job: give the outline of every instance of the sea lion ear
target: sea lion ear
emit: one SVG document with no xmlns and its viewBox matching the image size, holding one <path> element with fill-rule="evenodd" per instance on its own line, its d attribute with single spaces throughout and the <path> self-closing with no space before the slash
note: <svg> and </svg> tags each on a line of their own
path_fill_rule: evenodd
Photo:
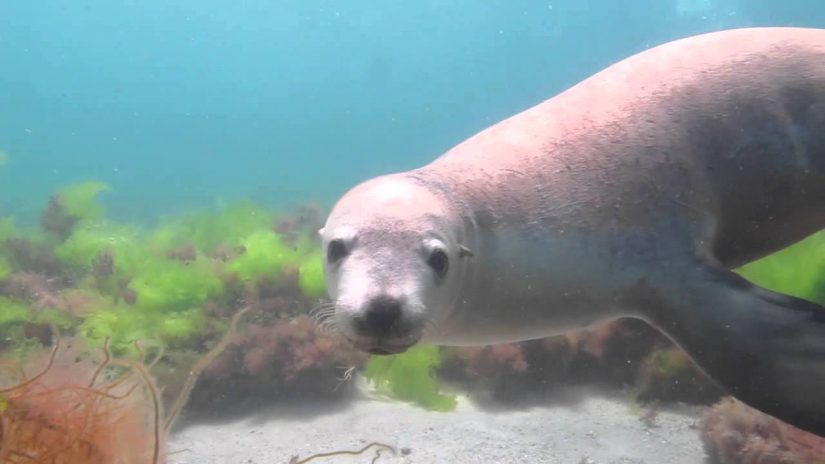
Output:
<svg viewBox="0 0 825 464">
<path fill-rule="evenodd" d="M 474 255 L 471 249 L 463 245 L 459 245 L 459 257 L 471 257 Z"/>
</svg>

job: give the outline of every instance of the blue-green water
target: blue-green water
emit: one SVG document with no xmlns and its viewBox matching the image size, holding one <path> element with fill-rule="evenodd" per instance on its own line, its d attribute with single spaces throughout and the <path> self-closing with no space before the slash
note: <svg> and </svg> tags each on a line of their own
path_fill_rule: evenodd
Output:
<svg viewBox="0 0 825 464">
<path fill-rule="evenodd" d="M 104 198 L 112 216 L 133 220 L 248 197 L 274 207 L 306 201 L 328 203 L 354 182 L 385 171 L 404 169 L 426 162 L 477 130 L 550 96 L 612 62 L 662 41 L 695 33 L 735 26 L 779 24 L 825 26 L 825 8 L 819 0 L 672 0 L 421 1 L 243 0 L 223 3 L 215 0 L 2 0 L 0 8 L 0 147 L 9 159 L 0 170 L 0 215 L 15 214 L 20 221 L 35 218 L 49 195 L 58 186 L 90 178 L 102 180 L 113 188 Z"/>
</svg>

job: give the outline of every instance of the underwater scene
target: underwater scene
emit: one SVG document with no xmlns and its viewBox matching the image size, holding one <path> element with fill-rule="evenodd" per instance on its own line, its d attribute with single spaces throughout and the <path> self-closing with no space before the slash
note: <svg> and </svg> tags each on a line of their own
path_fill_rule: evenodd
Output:
<svg viewBox="0 0 825 464">
<path fill-rule="evenodd" d="M 325 463 L 825 464 L 825 388 L 817 399 L 816 380 L 825 377 L 825 338 L 810 341 L 811 351 L 789 348 L 782 366 L 819 366 L 804 389 L 790 375 L 771 380 L 755 374 L 733 389 L 725 369 L 703 368 L 694 361 L 728 335 L 710 327 L 699 344 L 676 344 L 665 323 L 651 323 L 644 317 L 602 317 L 573 322 L 549 336 L 512 336 L 484 325 L 466 344 L 426 337 L 402 345 L 365 341 L 364 333 L 393 334 L 417 309 L 385 299 L 370 302 L 377 316 L 342 315 L 355 288 L 373 283 L 339 274 L 339 267 L 391 255 L 391 265 L 366 273 L 382 283 L 411 270 L 434 273 L 431 293 L 450 286 L 449 273 L 461 267 L 454 259 L 485 259 L 479 243 L 507 249 L 490 224 L 511 221 L 518 213 L 479 218 L 475 245 L 427 240 L 425 265 L 386 251 L 398 243 L 349 231 L 353 215 L 365 221 L 388 210 L 368 193 L 331 220 L 333 208 L 355 185 L 378 176 L 420 168 L 478 132 L 554 96 L 622 60 L 670 41 L 728 29 L 773 26 L 825 29 L 823 0 L 424 0 L 413 2 L 350 0 L 2 0 L 0 10 L 0 464 L 288 464 Z M 771 207 L 784 208 L 809 192 L 811 221 L 791 240 L 747 245 L 765 251 L 754 259 L 724 261 L 742 279 L 786 298 L 749 291 L 772 304 L 805 312 L 804 324 L 825 324 L 825 196 L 811 187 L 773 189 Z M 608 279 L 586 260 L 569 259 L 559 273 L 595 299 Z M 824 126 L 793 138 L 795 145 L 811 140 L 803 178 L 825 179 Z M 380 195 L 402 198 L 397 216 L 442 214 L 443 204 L 422 195 L 406 205 L 406 187 L 389 184 Z M 762 363 L 746 350 L 771 343 L 753 324 L 731 349 L 742 367 Z M 820 63 L 797 73 L 820 87 L 807 111 L 825 122 L 825 67 Z M 656 248 L 660 235 L 640 235 L 631 242 L 641 257 Z M 432 316 L 425 327 L 470 324 L 471 313 L 451 321 Z M 810 396 L 784 404 L 765 391 L 787 379 L 783 398 Z M 603 101 L 584 98 L 581 103 L 599 119 Z M 542 331 L 526 316 L 520 321 L 522 333 Z M 664 103 L 647 112 L 652 125 L 666 108 Z M 372 255 L 352 248 L 380 242 Z M 493 298 L 508 312 L 508 295 Z M 684 292 L 689 301 L 702 287 Z M 604 189 L 617 179 L 606 175 Z"/>
</svg>

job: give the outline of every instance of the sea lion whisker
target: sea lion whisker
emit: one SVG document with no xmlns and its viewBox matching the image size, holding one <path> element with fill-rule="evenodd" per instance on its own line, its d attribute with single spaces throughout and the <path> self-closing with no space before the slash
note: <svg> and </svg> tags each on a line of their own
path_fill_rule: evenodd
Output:
<svg viewBox="0 0 825 464">
<path fill-rule="evenodd" d="M 337 326 L 332 318 L 328 318 L 315 325 L 319 332 L 325 335 L 329 335 L 333 334 L 337 332 Z"/>
<path fill-rule="evenodd" d="M 318 313 L 335 308 L 335 304 L 332 302 L 324 302 L 314 307 L 308 311 L 308 315 L 311 316 Z"/>
<path fill-rule="evenodd" d="M 335 305 L 331 303 L 327 303 L 316 307 L 312 309 L 308 312 L 308 317 L 316 324 L 320 323 L 321 321 L 334 315 L 335 309 Z"/>
<path fill-rule="evenodd" d="M 327 312 L 319 313 L 310 317 L 311 320 L 316 324 L 321 322 L 334 316 L 334 311 L 329 311 Z"/>
</svg>

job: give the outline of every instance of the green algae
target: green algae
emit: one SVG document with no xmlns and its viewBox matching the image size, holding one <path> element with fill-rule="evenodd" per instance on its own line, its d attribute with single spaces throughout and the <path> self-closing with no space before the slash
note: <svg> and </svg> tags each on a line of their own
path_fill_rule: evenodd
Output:
<svg viewBox="0 0 825 464">
<path fill-rule="evenodd" d="M 12 325 L 24 323 L 43 324 L 48 325 L 53 324 L 58 327 L 65 328 L 70 327 L 73 322 L 71 316 L 62 311 L 49 308 L 32 308 L 24 302 L 3 296 L 0 296 L 0 329 L 7 329 Z"/>
<path fill-rule="evenodd" d="M 10 325 L 26 322 L 29 318 L 29 308 L 23 304 L 6 297 L 0 296 L 0 331 L 7 330 Z"/>
<path fill-rule="evenodd" d="M 54 255 L 63 263 L 76 271 L 86 273 L 90 272 L 103 254 L 111 255 L 115 270 L 122 274 L 131 274 L 143 259 L 143 250 L 141 249 L 138 231 L 133 228 L 108 221 L 90 221 L 79 224 L 65 241 L 54 247 Z"/>
<path fill-rule="evenodd" d="M 168 311 L 178 309 L 190 309 L 194 307 L 199 307 L 211 298 L 219 296 L 223 290 L 223 285 L 221 280 L 204 260 L 196 260 L 192 262 L 183 262 L 166 259 L 148 259 L 137 271 L 129 286 L 136 294 L 136 306 L 140 309 L 151 311 Z"/>
<path fill-rule="evenodd" d="M 6 217 L 1 219 L 0 220 L 0 241 L 8 239 L 14 237 L 18 233 L 16 225 L 14 219 L 11 217 Z"/>
<path fill-rule="evenodd" d="M 109 335 L 114 352 L 129 352 L 134 340 L 151 340 L 159 344 L 179 343 L 198 335 L 204 326 L 203 306 L 210 301 L 221 303 L 225 293 L 224 275 L 235 275 L 243 282 L 254 283 L 264 278 L 278 279 L 285 268 L 305 266 L 302 288 L 308 294 L 319 296 L 323 293 L 321 267 L 312 257 L 301 259 L 313 249 L 311 241 L 302 239 L 297 246 L 290 246 L 270 228 L 274 215 L 251 203 L 243 203 L 212 212 L 199 212 L 164 221 L 153 230 L 143 230 L 103 219 L 88 219 L 77 224 L 66 239 L 54 247 L 54 256 L 77 276 L 80 287 L 99 292 L 107 301 L 94 309 L 84 319 L 79 331 L 90 346 L 97 346 Z M 239 255 L 226 260 L 208 256 L 220 246 L 237 246 L 240 250 Z M 185 259 L 173 259 L 169 257 L 177 247 L 191 247 Z M 125 302 L 124 289 L 131 292 L 133 301 Z"/>
<path fill-rule="evenodd" d="M 319 298 L 326 294 L 326 289 L 323 271 L 323 259 L 321 251 L 315 251 L 303 257 L 299 265 L 299 285 L 304 295 L 314 298 Z"/>
<path fill-rule="evenodd" d="M 299 256 L 296 250 L 288 245 L 278 234 L 267 230 L 259 230 L 245 237 L 241 242 L 244 252 L 227 265 L 227 269 L 243 281 L 256 281 L 263 278 L 278 279 L 282 270 L 288 266 L 298 267 Z"/>
<path fill-rule="evenodd" d="M 8 217 L 0 219 L 0 244 L 17 235 L 17 230 L 13 218 Z M 0 254 L 0 280 L 2 280 L 9 276 L 14 270 L 12 265 L 7 256 Z M 4 252 L 7 250 L 0 248 L 0 251 Z"/>
<path fill-rule="evenodd" d="M 302 289 L 318 297 L 323 291 L 319 276 L 320 266 L 311 259 L 302 259 L 312 249 L 309 241 L 301 239 L 297 246 L 290 246 L 271 229 L 275 215 L 252 203 L 239 203 L 216 211 L 196 212 L 165 220 L 152 230 L 143 230 L 102 218 L 96 194 L 106 189 L 102 183 L 88 182 L 62 190 L 58 195 L 66 204 L 66 211 L 84 218 L 71 228 L 70 234 L 54 246 L 54 256 L 76 276 L 79 288 L 98 296 L 89 298 L 94 306 L 83 318 L 78 331 L 89 346 L 99 346 L 106 337 L 110 338 L 113 351 L 119 354 L 132 353 L 134 340 L 142 340 L 161 345 L 183 343 L 199 335 L 206 325 L 203 307 L 208 302 L 224 303 L 226 275 L 235 275 L 243 282 L 254 283 L 263 278 L 277 279 L 285 268 L 306 266 Z M 220 247 L 238 248 L 237 256 L 222 258 L 214 251 Z M 180 247 L 188 247 L 184 258 L 174 260 L 172 256 Z"/>
<path fill-rule="evenodd" d="M 758 285 L 774 291 L 805 299 L 825 305 L 825 231 L 813 235 L 802 241 L 759 260 L 748 264 L 737 270 L 739 274 Z"/>
<path fill-rule="evenodd" d="M 446 412 L 454 410 L 457 404 L 456 396 L 442 392 L 438 381 L 435 376 L 435 370 L 441 363 L 441 353 L 439 347 L 429 346 L 415 346 L 401 354 L 389 356 L 373 356 L 367 361 L 364 371 L 364 375 L 374 386 L 378 392 L 402 401 L 407 401 L 429 410 Z"/>
<path fill-rule="evenodd" d="M 70 185 L 63 188 L 56 193 L 60 199 L 62 207 L 67 215 L 81 220 L 97 219 L 103 216 L 105 210 L 98 198 L 99 194 L 109 189 L 107 185 L 99 181 L 91 180 Z"/>
<path fill-rule="evenodd" d="M 6 258 L 0 255 L 0 280 L 2 280 L 9 276 L 13 271 L 11 266 Z"/>
<path fill-rule="evenodd" d="M 26 359 L 30 354 L 37 352 L 41 345 L 41 341 L 27 334 L 27 327 L 52 327 L 62 330 L 71 330 L 76 322 L 71 316 L 63 311 L 49 308 L 33 308 L 24 302 L 0 295 L 0 332 L 2 336 L 0 342 L 10 347 L 2 354 L 9 359 L 20 360 Z"/>
<path fill-rule="evenodd" d="M 239 246 L 245 238 L 258 231 L 271 230 L 274 217 L 272 213 L 250 202 L 242 202 L 221 209 L 217 211 L 208 211 L 192 212 L 179 217 L 166 219 L 161 225 L 150 234 L 149 242 L 154 246 L 162 250 L 168 250 L 178 246 L 191 245 L 199 250 L 208 251 L 220 246 Z"/>
<path fill-rule="evenodd" d="M 113 304 L 90 312 L 77 329 L 89 347 L 101 346 L 105 339 L 109 339 L 112 352 L 119 355 L 138 355 L 134 342 L 139 341 L 145 346 L 164 346 L 184 343 L 197 336 L 204 325 L 204 316 L 201 311 L 195 308 L 187 310 L 163 313 L 139 310 L 122 304 Z"/>
</svg>

